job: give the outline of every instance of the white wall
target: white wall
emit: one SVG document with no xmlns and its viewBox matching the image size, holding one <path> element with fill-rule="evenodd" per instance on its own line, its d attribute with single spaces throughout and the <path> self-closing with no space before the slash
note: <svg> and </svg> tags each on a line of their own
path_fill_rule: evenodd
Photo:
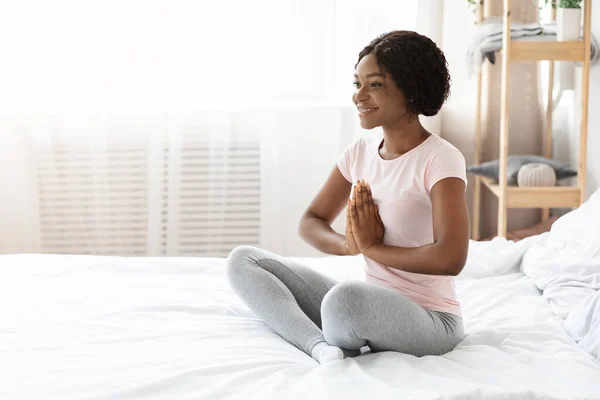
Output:
<svg viewBox="0 0 600 400">
<path fill-rule="evenodd" d="M 276 134 L 265 142 L 263 148 L 267 163 L 262 167 L 265 172 L 263 184 L 263 204 L 261 236 L 261 248 L 286 256 L 317 256 L 323 254 L 301 240 L 297 232 L 299 220 L 309 204 L 322 187 L 336 163 L 337 158 L 349 143 L 364 132 L 361 127 L 354 106 L 344 107 L 330 107 L 303 109 L 292 109 L 278 112 L 279 119 L 272 122 L 281 129 L 270 129 Z M 332 225 L 336 232 L 343 233 L 345 228 L 345 212 L 343 211 Z"/>
<path fill-rule="evenodd" d="M 476 97 L 476 79 L 468 73 L 466 58 L 467 42 L 465 38 L 471 38 L 475 32 L 474 16 L 468 7 L 467 1 L 458 4 L 446 5 L 443 9 L 442 48 L 446 57 L 452 81 L 451 94 L 446 105 L 442 109 L 442 136 L 451 142 L 461 150 L 467 159 L 467 163 L 471 163 L 475 148 L 473 138 L 475 134 L 474 113 Z"/>
<path fill-rule="evenodd" d="M 445 3 L 443 10 L 442 41 L 442 48 L 447 59 L 452 82 L 450 98 L 441 111 L 442 121 L 441 135 L 455 145 L 464 155 L 468 166 L 474 162 L 475 144 L 474 140 L 475 132 L 475 105 L 477 90 L 476 79 L 468 74 L 466 59 L 467 38 L 472 37 L 475 32 L 475 18 L 466 1 Z M 469 209 L 471 208 L 473 184 L 469 184 L 467 198 Z M 470 183 L 473 177 L 468 176 Z"/>
<path fill-rule="evenodd" d="M 600 114 L 596 111 L 600 105 L 600 62 L 590 68 L 588 117 L 587 168 L 587 199 L 596 189 L 600 188 Z M 562 112 L 567 115 L 568 120 L 558 125 L 554 131 L 555 141 L 554 149 L 557 158 L 570 163 L 573 167 L 577 166 L 579 155 L 579 127 L 581 104 L 581 69 L 575 68 L 576 89 L 564 108 L 561 101 Z M 592 11 L 592 34 L 598 41 L 600 38 L 600 7 L 596 6 Z"/>
</svg>

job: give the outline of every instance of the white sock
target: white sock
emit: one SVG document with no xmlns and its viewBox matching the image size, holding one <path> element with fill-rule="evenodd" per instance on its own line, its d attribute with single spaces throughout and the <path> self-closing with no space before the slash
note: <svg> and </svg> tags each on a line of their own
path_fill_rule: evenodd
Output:
<svg viewBox="0 0 600 400">
<path fill-rule="evenodd" d="M 333 361 L 340 360 L 344 359 L 344 354 L 341 348 L 334 346 L 332 346 L 325 342 L 320 342 L 314 346 L 311 352 L 311 357 L 318 361 L 321 365 L 322 364 Z"/>
</svg>

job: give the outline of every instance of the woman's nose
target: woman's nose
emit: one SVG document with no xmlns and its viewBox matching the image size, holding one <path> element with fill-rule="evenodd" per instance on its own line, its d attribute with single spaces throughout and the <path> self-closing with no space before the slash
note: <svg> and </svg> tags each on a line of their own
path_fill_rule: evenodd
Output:
<svg viewBox="0 0 600 400">
<path fill-rule="evenodd" d="M 368 97 L 368 92 L 363 88 L 365 87 L 362 87 L 356 91 L 355 96 L 356 100 L 360 102 L 366 100 Z"/>
</svg>

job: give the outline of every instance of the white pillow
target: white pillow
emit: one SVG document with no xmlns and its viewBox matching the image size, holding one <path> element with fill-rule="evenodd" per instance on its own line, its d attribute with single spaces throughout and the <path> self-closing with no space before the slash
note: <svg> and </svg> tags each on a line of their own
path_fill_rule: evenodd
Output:
<svg viewBox="0 0 600 400">
<path fill-rule="evenodd" d="M 566 320 L 564 325 L 566 330 L 583 349 L 600 361 L 600 289 L 593 294 L 587 297 L 576 306 L 573 309 Z"/>
<path fill-rule="evenodd" d="M 477 242 L 479 241 L 470 241 L 467 261 L 465 266 L 457 278 L 475 279 L 506 274 L 519 271 L 521 260 L 524 254 L 531 246 L 542 238 L 542 234 L 529 237 L 517 242 L 511 241 L 501 237 L 497 237 L 489 241 Z"/>
<path fill-rule="evenodd" d="M 549 244 L 575 246 L 581 249 L 585 249 L 587 255 L 591 255 L 600 253 L 600 188 L 594 192 L 590 198 L 577 209 L 570 212 L 557 220 L 551 227 L 549 238 Z"/>
<path fill-rule="evenodd" d="M 543 240 L 532 245 L 523 256 L 522 267 L 523 272 L 534 280 L 550 303 L 555 313 L 565 319 L 576 304 L 600 289 L 600 188 L 584 204 L 557 220 Z"/>
</svg>

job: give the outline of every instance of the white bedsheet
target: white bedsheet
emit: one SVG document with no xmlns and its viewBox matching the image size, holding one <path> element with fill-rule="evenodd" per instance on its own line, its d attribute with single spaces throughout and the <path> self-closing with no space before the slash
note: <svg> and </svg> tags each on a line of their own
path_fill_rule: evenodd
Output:
<svg viewBox="0 0 600 400">
<path fill-rule="evenodd" d="M 237 398 L 260 399 L 308 399 L 423 398 L 600 399 L 600 363 L 575 344 L 529 278 L 520 273 L 480 279 L 457 279 L 457 289 L 463 305 L 467 337 L 455 350 L 445 356 L 419 358 L 391 352 L 366 355 L 322 366 L 286 342 L 264 325 L 233 295 L 225 280 L 222 259 L 143 259 L 75 256 L 23 255 L 0 257 L 0 399 L 222 399 Z M 307 263 L 340 279 L 361 278 L 361 265 L 359 257 L 303 259 Z"/>
</svg>

